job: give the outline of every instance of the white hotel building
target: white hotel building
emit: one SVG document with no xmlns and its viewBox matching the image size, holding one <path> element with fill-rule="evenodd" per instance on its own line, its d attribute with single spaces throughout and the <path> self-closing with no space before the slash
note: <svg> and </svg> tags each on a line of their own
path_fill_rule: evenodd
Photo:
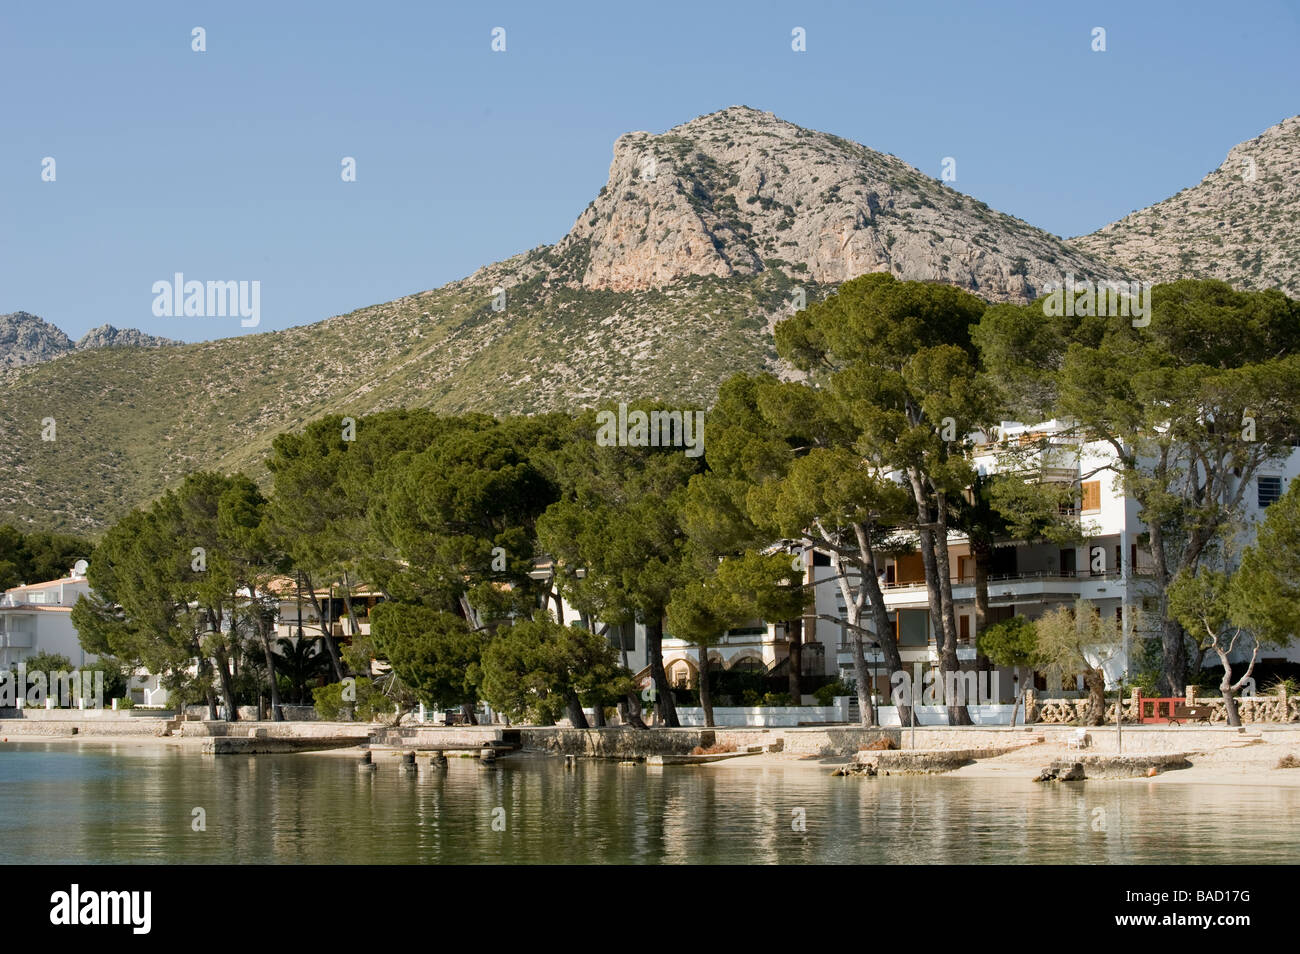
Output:
<svg viewBox="0 0 1300 954">
<path fill-rule="evenodd" d="M 989 624 L 1014 615 L 1037 618 L 1047 611 L 1085 598 L 1117 625 L 1117 650 L 1100 660 L 1110 685 L 1119 674 L 1132 670 L 1130 641 L 1136 624 L 1154 622 L 1156 611 L 1150 556 L 1137 502 L 1123 493 L 1115 471 L 1104 469 L 1114 458 L 1109 446 L 1100 442 L 1080 444 L 1059 421 L 1032 426 L 1008 422 L 1000 428 L 1003 440 L 1027 446 L 1047 438 L 1047 448 L 1036 453 L 1043 477 L 1077 487 L 1077 510 L 1068 516 L 1078 521 L 1083 542 L 1067 546 L 1009 541 L 995 548 L 989 575 Z M 939 650 L 930 614 L 919 551 L 885 560 L 881 586 L 907 668 L 919 663 L 923 670 L 939 665 Z M 843 600 L 827 555 L 816 551 L 807 562 L 808 581 L 814 585 L 814 606 L 804 625 L 803 670 L 810 675 L 838 675 L 848 683 L 854 676 L 848 628 L 825 618 L 845 618 Z M 769 669 L 788 657 L 788 643 L 782 624 L 754 621 L 753 625 L 728 634 L 709 654 L 725 667 L 761 665 Z M 958 635 L 958 654 L 964 665 L 975 665 L 975 605 L 974 560 L 967 537 L 953 532 L 947 542 Z M 1300 450 L 1262 470 L 1244 496 L 1244 510 L 1248 525 L 1262 519 L 1266 507 L 1281 496 L 1300 471 Z M 694 684 L 697 649 L 681 641 L 664 638 L 665 665 L 673 682 Z M 865 655 L 877 695 L 889 696 L 889 677 L 881 653 L 868 648 Z M 998 470 L 998 446 L 977 446 L 974 463 L 985 474 Z M 1002 669 L 998 679 L 999 701 L 1011 702 L 1017 689 L 1013 671 Z M 1261 651 L 1260 660 L 1300 661 L 1300 647 Z M 870 611 L 864 613 L 862 625 L 871 629 Z M 636 626 L 633 641 L 642 639 L 642 627 Z"/>
</svg>

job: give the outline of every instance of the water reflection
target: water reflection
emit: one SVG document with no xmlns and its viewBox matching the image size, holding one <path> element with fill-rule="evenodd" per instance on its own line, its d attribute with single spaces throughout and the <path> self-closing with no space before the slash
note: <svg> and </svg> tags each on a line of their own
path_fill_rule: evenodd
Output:
<svg viewBox="0 0 1300 954">
<path fill-rule="evenodd" d="M 358 772 L 352 759 L 332 756 L 215 757 L 127 746 L 25 743 L 0 745 L 0 862 L 436 863 L 863 863 L 867 864 L 1000 863 L 1240 863 L 1244 844 L 1255 863 L 1295 863 L 1300 853 L 1286 833 L 1300 802 L 1300 790 L 1095 781 L 1082 785 L 1035 785 L 1026 781 L 888 777 L 838 779 L 800 767 L 651 769 L 613 764 L 507 759 L 491 770 L 470 759 L 451 759 L 446 770 L 404 773 L 385 755 L 374 772 Z M 197 808 L 206 814 L 206 831 L 193 831 Z"/>
</svg>

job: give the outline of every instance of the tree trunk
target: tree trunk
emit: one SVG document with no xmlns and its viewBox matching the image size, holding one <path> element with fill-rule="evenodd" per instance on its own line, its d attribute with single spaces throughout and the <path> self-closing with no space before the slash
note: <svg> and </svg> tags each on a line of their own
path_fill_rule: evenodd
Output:
<svg viewBox="0 0 1300 954">
<path fill-rule="evenodd" d="M 546 595 L 546 600 L 553 600 L 555 607 L 555 613 L 556 621 L 561 625 L 565 625 L 565 617 L 563 609 L 563 601 L 556 583 L 556 572 L 553 567 L 547 586 Z"/>
<path fill-rule="evenodd" d="M 267 666 L 271 701 L 272 721 L 277 722 L 284 721 L 284 716 L 278 688 L 278 683 L 273 651 L 271 646 L 270 635 L 271 628 L 267 619 L 260 614 L 258 620 L 259 632 L 264 649 Z"/>
<path fill-rule="evenodd" d="M 959 678 L 953 679 L 948 678 L 950 673 L 961 673 L 961 667 L 957 652 L 957 636 L 951 580 L 951 570 L 948 546 L 946 496 L 940 492 L 937 496 L 937 517 L 934 539 L 936 574 L 939 584 L 941 606 L 943 642 L 940 667 L 944 678 L 945 701 L 950 725 L 972 725 L 965 699 L 948 698 L 950 689 L 962 684 Z"/>
<path fill-rule="evenodd" d="M 680 727 L 671 688 L 663 665 L 662 652 L 662 619 L 656 615 L 650 618 L 645 625 L 647 655 L 651 676 L 655 689 L 654 707 L 661 725 L 672 727 Z"/>
<path fill-rule="evenodd" d="M 646 729 L 647 727 L 641 717 L 641 710 L 640 701 L 634 692 L 628 694 L 618 705 L 620 720 L 623 724 L 638 729 Z M 620 623 L 619 642 L 623 668 L 630 672 L 630 663 L 623 631 Z"/>
<path fill-rule="evenodd" d="M 462 713 L 467 725 L 479 725 L 477 719 L 474 706 L 470 703 L 461 703 L 461 709 Z"/>
<path fill-rule="evenodd" d="M 698 648 L 698 686 L 705 727 L 714 727 L 714 715 L 709 682 L 708 659 L 708 648 L 706 644 L 700 644 Z"/>
<path fill-rule="evenodd" d="M 212 687 L 211 666 L 201 647 L 199 640 L 196 637 L 192 645 L 197 663 L 197 671 L 198 677 L 203 687 L 208 706 L 210 721 L 219 721 L 219 715 L 217 707 L 217 696 Z"/>
<path fill-rule="evenodd" d="M 973 635 L 978 646 L 978 637 L 986 629 L 989 607 L 989 596 L 988 583 L 993 547 L 987 540 L 980 538 L 971 538 L 971 548 L 974 559 L 975 614 Z"/>
<path fill-rule="evenodd" d="M 860 724 L 865 727 L 871 727 L 875 725 L 874 713 L 871 704 L 871 685 L 864 654 L 862 633 L 854 627 L 850 632 L 856 687 L 860 713 Z M 856 620 L 852 620 L 852 625 L 856 627 L 858 624 Z M 858 615 L 850 612 L 850 617 Z"/>
<path fill-rule="evenodd" d="M 302 585 L 302 578 L 300 574 L 295 574 L 296 603 L 297 609 L 297 639 L 301 642 L 304 638 L 304 632 L 302 624 L 303 612 Z"/>
<path fill-rule="evenodd" d="M 893 674 L 905 671 L 895 633 L 889 623 L 888 611 L 879 582 L 879 577 L 869 536 L 864 531 L 860 537 L 860 546 L 864 555 L 863 580 L 872 614 L 876 637 L 892 682 Z M 902 726 L 910 725 L 912 717 L 912 699 L 910 695 L 904 704 L 897 706 Z"/>
<path fill-rule="evenodd" d="M 802 689 L 801 673 L 803 640 L 802 642 L 803 624 L 803 618 L 799 617 L 786 622 L 786 627 L 789 640 L 788 657 L 789 666 L 788 679 L 788 690 L 794 706 L 801 705 Z"/>
<path fill-rule="evenodd" d="M 233 682 L 229 666 L 229 660 L 224 647 L 218 646 L 214 653 L 217 665 L 217 670 L 222 686 L 222 691 L 228 711 L 228 721 L 235 722 L 239 721 L 238 709 L 233 691 Z"/>
<path fill-rule="evenodd" d="M 1090 702 L 1088 719 L 1089 725 L 1100 726 L 1105 722 L 1105 687 L 1104 674 L 1100 668 L 1085 668 L 1084 673 L 1084 680 L 1089 693 Z"/>
<path fill-rule="evenodd" d="M 328 614 L 324 612 L 321 602 L 316 596 L 310 575 L 304 572 L 302 575 L 310 600 L 317 615 L 318 624 L 328 651 L 337 681 L 341 682 L 345 676 L 340 656 L 332 636 Z"/>
<path fill-rule="evenodd" d="M 351 599 L 351 587 L 349 578 L 349 574 L 345 572 L 342 577 L 343 595 L 345 610 L 349 620 L 350 635 L 355 638 L 360 632 L 359 623 L 357 619 Z"/>
<path fill-rule="evenodd" d="M 597 701 L 593 706 L 593 712 L 592 727 L 602 728 L 607 726 L 604 710 L 604 705 L 603 701 Z"/>
<path fill-rule="evenodd" d="M 974 562 L 975 608 L 973 634 L 973 639 L 976 650 L 976 671 L 982 675 L 993 672 L 994 668 L 990 660 L 979 648 L 979 638 L 988 626 L 989 598 L 988 581 L 993 549 L 992 542 L 981 536 L 972 537 L 971 546 Z M 1001 703 L 1000 698 L 984 700 L 986 702 Z"/>
<path fill-rule="evenodd" d="M 586 729 L 591 728 L 585 716 L 581 702 L 576 692 L 570 691 L 567 696 L 566 701 L 567 712 L 571 725 L 575 728 Z"/>
<path fill-rule="evenodd" d="M 945 649 L 944 612 L 936 560 L 935 536 L 931 528 L 931 519 L 922 476 L 912 467 L 908 474 L 915 504 L 920 556 L 922 560 L 926 586 L 930 628 L 941 654 Z M 944 544 L 946 550 L 946 538 Z"/>
<path fill-rule="evenodd" d="M 1168 615 L 1167 589 L 1171 580 L 1163 536 L 1163 528 L 1154 520 L 1149 527 L 1154 575 L 1158 585 L 1159 598 L 1161 653 L 1161 674 L 1157 684 L 1157 694 L 1165 696 L 1182 696 L 1186 691 L 1186 662 L 1183 627 Z"/>
<path fill-rule="evenodd" d="M 1241 723 L 1239 709 L 1233 684 L 1231 667 L 1227 653 L 1220 649 L 1216 644 L 1215 649 L 1223 666 L 1224 672 L 1220 686 L 1228 725 L 1232 727 L 1239 727 Z"/>
<path fill-rule="evenodd" d="M 871 706 L 871 688 L 863 648 L 863 633 L 861 625 L 862 611 L 866 602 L 866 595 L 863 588 L 866 579 L 859 579 L 856 589 L 852 586 L 845 564 L 845 558 L 837 551 L 833 551 L 831 561 L 837 576 L 837 582 L 845 605 L 856 687 L 856 694 L 858 698 L 860 722 L 863 726 L 871 726 L 875 722 Z M 859 574 L 866 574 L 864 567 L 869 561 L 869 536 L 863 523 L 854 523 L 853 528 L 862 564 L 859 568 Z"/>
</svg>

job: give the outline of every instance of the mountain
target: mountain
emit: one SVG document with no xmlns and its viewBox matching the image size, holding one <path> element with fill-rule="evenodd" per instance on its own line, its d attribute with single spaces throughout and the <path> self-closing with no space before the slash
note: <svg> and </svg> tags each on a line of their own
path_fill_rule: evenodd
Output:
<svg viewBox="0 0 1300 954">
<path fill-rule="evenodd" d="M 146 334 L 136 329 L 119 329 L 110 324 L 103 324 L 89 331 L 76 341 L 76 349 L 87 349 L 113 347 L 158 347 L 177 344 L 174 340 Z"/>
<path fill-rule="evenodd" d="M 22 311 L 0 316 L 0 368 L 13 367 L 50 360 L 74 349 L 74 344 L 60 329 L 36 316 Z"/>
<path fill-rule="evenodd" d="M 1131 214 L 1091 234 L 1069 240 L 1070 247 L 1130 272 L 1134 278 L 1158 283 L 1184 278 L 1218 278 L 1248 289 L 1279 288 L 1292 297 L 1300 297 L 1300 133 L 1300 116 L 1294 116 L 1264 131 L 1260 136 L 1231 148 L 1222 164 L 1196 185 L 1150 207 Z"/>
<path fill-rule="evenodd" d="M 148 335 L 134 329 L 120 330 L 109 324 L 102 325 L 88 332 L 74 344 L 66 334 L 55 326 L 35 315 L 21 311 L 0 316 L 0 369 L 18 367 L 48 361 L 76 350 L 110 347 L 156 347 L 176 343 L 169 339 Z"/>
<path fill-rule="evenodd" d="M 244 470 L 261 479 L 271 438 L 326 413 L 356 415 L 406 404 L 444 411 L 538 412 L 642 397 L 695 406 L 710 403 L 720 382 L 737 371 L 781 370 L 773 348 L 771 327 L 791 312 L 800 290 L 809 302 L 823 297 L 844 280 L 869 271 L 888 271 L 900 278 L 952 282 L 992 300 L 1026 300 L 1070 271 L 1078 278 L 1127 278 L 1122 269 L 941 184 L 893 156 L 744 107 L 730 107 L 656 135 L 635 131 L 616 140 L 607 183 L 560 241 L 495 263 L 449 285 L 288 330 L 170 347 L 77 350 L 54 361 L 0 373 L 0 426 L 7 466 L 0 474 L 0 517 L 42 527 L 94 532 L 195 469 Z M 41 421 L 56 418 L 56 441 L 41 440 Z"/>
<path fill-rule="evenodd" d="M 753 276 L 773 268 L 792 271 L 819 283 L 834 284 L 871 271 L 890 271 L 902 279 L 936 280 L 958 285 L 992 300 L 1026 300 L 1047 281 L 1059 282 L 1064 270 L 1096 276 L 1112 273 L 1050 235 L 952 190 L 900 160 L 829 134 L 807 130 L 747 107 L 732 107 L 687 123 L 659 136 L 641 132 L 627 134 L 616 141 L 608 183 L 556 249 L 560 254 L 577 253 L 586 263 L 582 287 L 620 291 L 658 287 L 691 275 L 724 277 Z"/>
</svg>

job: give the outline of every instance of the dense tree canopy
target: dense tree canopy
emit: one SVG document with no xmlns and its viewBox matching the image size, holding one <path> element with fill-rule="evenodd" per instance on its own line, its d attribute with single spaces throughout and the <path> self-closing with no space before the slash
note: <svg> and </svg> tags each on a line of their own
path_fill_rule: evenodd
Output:
<svg viewBox="0 0 1300 954">
<path fill-rule="evenodd" d="M 1180 282 L 1154 289 L 1149 323 L 1092 314 L 1066 318 L 1038 303 L 989 305 L 960 289 L 873 274 L 851 280 L 776 326 L 776 350 L 804 376 L 737 375 L 723 384 L 698 442 L 611 440 L 606 411 L 511 417 L 395 409 L 361 417 L 328 416 L 274 440 L 265 491 L 246 476 L 198 473 L 108 530 L 92 556 L 83 541 L 0 528 L 0 583 L 56 575 L 87 557 L 94 594 L 73 611 L 85 648 L 160 672 L 175 690 L 235 708 L 253 679 L 301 697 L 325 657 L 336 682 L 354 670 L 368 680 L 373 659 L 412 699 L 470 709 L 481 698 L 517 718 L 574 720 L 616 701 L 626 721 L 639 724 L 639 700 L 612 636 L 633 622 L 642 625 L 652 697 L 661 725 L 678 723 L 663 660 L 663 631 L 699 646 L 702 700 L 709 709 L 708 650 L 727 630 L 753 620 L 781 625 L 788 650 L 791 695 L 798 697 L 803 623 L 814 615 L 811 587 L 830 581 L 844 599 L 842 626 L 852 648 L 863 720 L 872 719 L 865 648 L 877 648 L 891 671 L 904 666 L 881 583 L 888 558 L 919 552 L 941 669 L 950 676 L 960 667 L 948 539 L 965 533 L 975 562 L 977 647 L 994 665 L 1057 667 L 1084 674 L 1095 700 L 1103 685 L 1092 640 L 1117 642 L 1115 626 L 1082 607 L 1029 624 L 987 625 L 987 573 L 994 547 L 1024 541 L 1077 542 L 1085 528 L 1073 512 L 1081 479 L 1047 475 L 1042 437 L 999 438 L 1001 422 L 1058 420 L 1075 443 L 1099 442 L 1113 451 L 1112 478 L 1136 501 L 1151 554 L 1163 686 L 1179 693 L 1187 679 L 1188 651 L 1219 651 L 1221 637 L 1282 644 L 1300 627 L 1297 487 L 1272 506 L 1237 570 L 1228 560 L 1246 524 L 1248 486 L 1294 451 L 1300 429 L 1300 304 L 1275 292 L 1238 292 L 1220 282 Z M 314 608 L 319 632 L 299 631 L 285 644 L 272 638 L 275 607 L 286 595 Z M 382 595 L 365 641 L 353 601 L 363 582 Z M 349 628 L 341 651 L 330 619 L 334 592 L 342 595 Z M 686 409 L 634 403 L 626 411 L 680 415 Z M 960 700 L 948 700 L 950 722 L 968 718 Z M 813 549 L 828 555 L 830 567 L 806 565 Z M 993 472 L 975 465 L 992 453 Z"/>
</svg>

